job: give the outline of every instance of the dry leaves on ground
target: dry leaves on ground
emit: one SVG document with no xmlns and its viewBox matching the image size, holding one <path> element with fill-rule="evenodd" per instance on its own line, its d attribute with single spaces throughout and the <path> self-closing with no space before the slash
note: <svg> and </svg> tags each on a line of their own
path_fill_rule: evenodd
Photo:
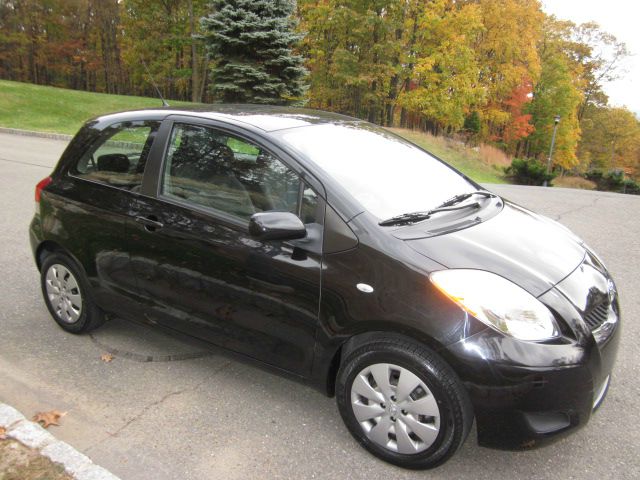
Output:
<svg viewBox="0 0 640 480">
<path fill-rule="evenodd" d="M 61 412 L 57 410 L 53 410 L 46 412 L 38 412 L 32 419 L 32 421 L 39 423 L 45 428 L 47 428 L 51 425 L 59 426 L 58 421 L 68 413 L 66 412 Z"/>
<path fill-rule="evenodd" d="M 2 427 L 0 427 L 0 440 L 5 440 L 6 438 L 6 428 Z"/>
<path fill-rule="evenodd" d="M 101 360 L 106 363 L 107 363 L 111 362 L 114 358 L 112 354 L 108 353 L 105 353 L 101 355 Z"/>
</svg>

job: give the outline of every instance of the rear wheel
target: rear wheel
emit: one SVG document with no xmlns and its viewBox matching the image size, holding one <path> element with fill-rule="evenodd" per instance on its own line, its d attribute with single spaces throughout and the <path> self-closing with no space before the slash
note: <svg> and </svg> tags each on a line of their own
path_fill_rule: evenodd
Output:
<svg viewBox="0 0 640 480">
<path fill-rule="evenodd" d="M 83 274 L 69 257 L 60 253 L 53 253 L 44 259 L 41 269 L 41 284 L 43 296 L 48 309 L 56 322 L 65 330 L 72 333 L 82 333 L 95 329 L 104 322 L 104 316 L 102 312 L 95 304 L 91 298 L 88 286 Z"/>
<path fill-rule="evenodd" d="M 433 468 L 445 462 L 457 451 L 467 437 L 473 420 L 472 409 L 468 396 L 456 374 L 440 357 L 425 346 L 400 339 L 389 339 L 376 341 L 358 348 L 347 355 L 339 370 L 336 388 L 337 401 L 343 420 L 353 436 L 369 451 L 383 460 L 406 468 L 419 469 Z"/>
</svg>

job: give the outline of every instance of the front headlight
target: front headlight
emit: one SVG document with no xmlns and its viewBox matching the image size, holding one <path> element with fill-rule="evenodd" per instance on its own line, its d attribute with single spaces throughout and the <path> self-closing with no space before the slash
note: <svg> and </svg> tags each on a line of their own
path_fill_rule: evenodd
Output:
<svg viewBox="0 0 640 480">
<path fill-rule="evenodd" d="M 429 278 L 436 287 L 474 317 L 491 327 L 503 333 L 521 340 L 534 341 L 548 340 L 559 336 L 559 330 L 552 314 L 546 306 L 533 296 L 520 287 L 500 276 L 486 271 L 466 269 L 453 269 L 433 272 Z"/>
</svg>

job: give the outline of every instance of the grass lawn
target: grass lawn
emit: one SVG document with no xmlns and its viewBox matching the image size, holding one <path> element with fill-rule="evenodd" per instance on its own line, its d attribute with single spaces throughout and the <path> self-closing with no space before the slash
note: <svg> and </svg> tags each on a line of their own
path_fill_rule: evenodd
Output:
<svg viewBox="0 0 640 480">
<path fill-rule="evenodd" d="M 130 109 L 161 106 L 161 101 L 157 98 L 153 98 L 93 93 L 0 80 L 0 127 L 5 127 L 44 132 L 75 134 L 85 121 L 98 115 Z M 478 152 L 446 140 L 418 132 L 408 130 L 394 129 L 394 131 L 443 159 L 476 181 L 486 183 L 505 183 L 500 170 L 485 161 Z M 188 105 L 188 102 L 170 101 L 171 106 Z"/>
<path fill-rule="evenodd" d="M 98 115 L 130 109 L 161 106 L 161 100 L 152 98 L 94 93 L 8 81 L 0 80 L 0 126 L 34 131 L 75 134 L 85 121 Z M 171 101 L 171 105 L 180 105 L 186 102 Z"/>
</svg>

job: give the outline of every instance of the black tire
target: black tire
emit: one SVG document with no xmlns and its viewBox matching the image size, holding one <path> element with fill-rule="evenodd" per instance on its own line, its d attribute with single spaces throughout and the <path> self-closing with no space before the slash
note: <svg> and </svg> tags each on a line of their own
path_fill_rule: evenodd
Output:
<svg viewBox="0 0 640 480">
<path fill-rule="evenodd" d="M 409 340 L 394 337 L 387 339 L 375 340 L 348 353 L 342 362 L 336 379 L 336 394 L 338 407 L 345 424 L 355 439 L 370 452 L 384 461 L 409 469 L 427 469 L 439 466 L 453 456 L 466 439 L 473 423 L 473 409 L 467 393 L 457 375 L 441 357 L 425 346 Z M 435 399 L 439 412 L 439 430 L 433 443 L 426 447 L 427 443 L 423 444 L 426 449 L 418 453 L 405 454 L 394 451 L 369 439 L 363 427 L 356 418 L 351 401 L 352 386 L 356 376 L 366 368 L 379 363 L 393 364 L 408 370 L 426 385 Z M 393 441 L 393 433 L 389 437 Z M 395 423 L 395 417 L 391 417 Z"/>
<path fill-rule="evenodd" d="M 71 258 L 60 252 L 55 252 L 47 256 L 43 261 L 41 267 L 41 287 L 44 301 L 51 315 L 59 326 L 68 332 L 76 334 L 88 332 L 98 327 L 104 323 L 105 319 L 104 313 L 95 305 L 84 273 Z M 75 295 L 80 294 L 80 302 L 73 302 L 75 308 L 79 308 L 79 314 L 77 319 L 68 319 L 63 318 L 65 315 L 53 305 L 51 300 L 47 291 L 47 275 L 52 267 L 61 266 L 69 272 L 76 281 L 77 287 L 72 293 Z M 69 279 L 68 274 L 65 278 Z"/>
</svg>

